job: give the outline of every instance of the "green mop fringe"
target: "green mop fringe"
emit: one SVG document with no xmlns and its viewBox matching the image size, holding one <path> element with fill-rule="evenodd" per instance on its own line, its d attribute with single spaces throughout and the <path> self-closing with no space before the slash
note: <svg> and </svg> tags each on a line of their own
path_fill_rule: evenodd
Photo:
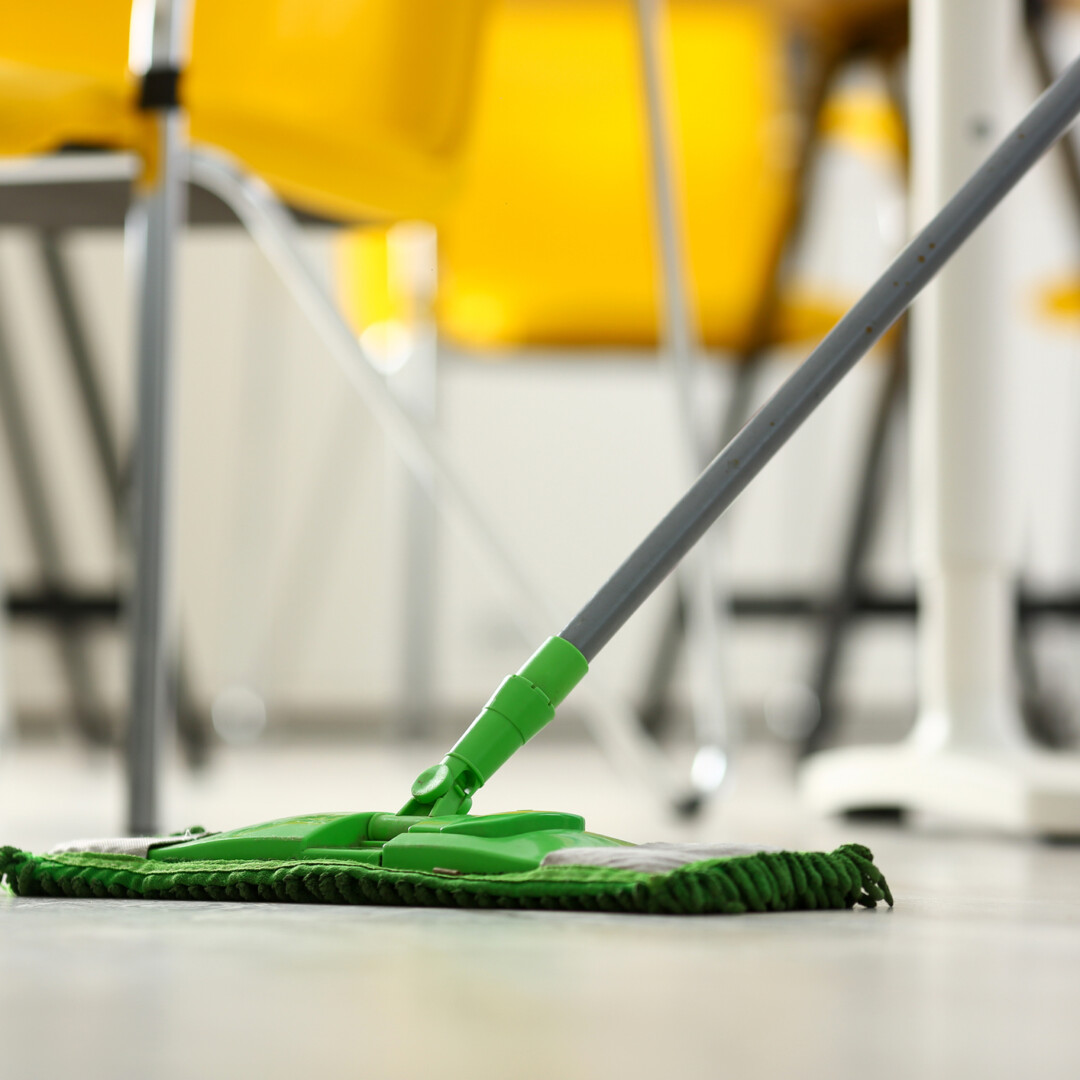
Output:
<svg viewBox="0 0 1080 1080">
<path fill-rule="evenodd" d="M 873 907 L 882 899 L 891 906 L 894 900 L 867 847 L 848 843 L 829 853 L 766 852 L 696 862 L 665 873 L 647 873 L 614 868 L 559 866 L 519 873 L 451 876 L 428 872 L 392 870 L 346 860 L 245 861 L 157 862 L 130 855 L 71 853 L 38 856 L 10 847 L 0 848 L 0 876 L 19 897 L 44 897 L 394 905 L 440 907 L 565 910 L 660 914 L 709 914 Z"/>
</svg>

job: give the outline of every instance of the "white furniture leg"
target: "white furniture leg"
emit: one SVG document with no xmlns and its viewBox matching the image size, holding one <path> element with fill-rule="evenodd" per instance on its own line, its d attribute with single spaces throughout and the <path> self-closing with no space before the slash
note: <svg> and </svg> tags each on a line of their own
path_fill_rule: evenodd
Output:
<svg viewBox="0 0 1080 1080">
<path fill-rule="evenodd" d="M 917 571 L 921 601 L 919 715 L 913 734 L 901 745 L 828 751 L 808 760 L 801 776 L 801 789 L 812 806 L 828 813 L 885 806 L 975 826 L 1030 834 L 1080 835 L 1080 756 L 1041 752 L 1028 744 L 1021 723 L 1013 654 L 1015 606 L 1016 501 L 1011 462 L 1003 269 L 1009 256 L 1001 217 L 986 222 L 915 306 L 913 320 L 914 490 Z M 1020 33 L 1020 4 L 1013 0 L 913 0 L 913 188 L 917 221 L 925 221 L 962 183 L 1005 133 L 1003 98 L 1012 45 Z"/>
</svg>

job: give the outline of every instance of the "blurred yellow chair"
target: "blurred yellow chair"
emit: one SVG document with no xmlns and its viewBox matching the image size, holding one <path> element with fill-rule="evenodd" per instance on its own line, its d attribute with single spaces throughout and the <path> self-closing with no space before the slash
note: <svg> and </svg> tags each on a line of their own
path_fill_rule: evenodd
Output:
<svg viewBox="0 0 1080 1080">
<path fill-rule="evenodd" d="M 488 566 L 514 591 L 513 615 L 532 635 L 550 629 L 544 596 L 499 538 L 431 436 L 388 387 L 376 359 L 349 327 L 300 239 L 295 223 L 267 186 L 300 208 L 338 219 L 443 217 L 458 181 L 478 44 L 488 0 L 198 0 L 188 34 L 184 0 L 47 0 L 27 6 L 0 0 L 0 91 L 6 98 L 0 119 L 0 155 L 39 154 L 71 143 L 133 149 L 143 161 L 136 208 L 142 268 L 139 308 L 138 548 L 131 622 L 134 644 L 131 736 L 129 740 L 130 827 L 136 835 L 152 833 L 157 824 L 153 777 L 165 690 L 163 610 L 167 521 L 170 305 L 175 224 L 182 214 L 182 177 L 220 197 L 245 225 L 415 472 L 437 489 L 486 550 Z M 582 707 L 601 743 L 639 757 L 638 771 L 668 797 L 665 769 L 622 705 L 600 693 Z"/>
<path fill-rule="evenodd" d="M 657 149 L 646 103 L 639 6 L 632 0 L 497 0 L 480 57 L 476 101 L 459 193 L 439 222 L 439 277 L 435 317 L 442 337 L 474 353 L 541 345 L 653 347 L 670 335 L 657 220 L 663 213 L 650 163 Z M 895 104 L 880 93 L 826 93 L 849 46 L 866 41 L 871 27 L 840 21 L 835 3 L 797 5 L 739 0 L 667 0 L 663 48 L 674 158 L 694 322 L 689 331 L 706 345 L 751 360 L 769 346 L 818 340 L 842 314 L 849 298 L 780 282 L 780 262 L 798 222 L 813 143 L 826 140 L 902 162 L 907 140 Z M 382 234 L 368 231 L 343 251 L 358 328 L 398 323 L 403 301 L 378 283 L 386 267 Z M 792 39 L 808 35 L 814 40 L 813 76 L 800 83 L 792 64 Z M 728 419 L 710 438 L 743 419 L 752 364 L 742 365 Z M 878 9 L 902 10 L 897 0 L 881 0 Z M 895 49 L 892 26 L 882 52 Z M 649 681 L 666 689 L 665 673 Z"/>
<path fill-rule="evenodd" d="M 651 344 L 657 341 L 661 298 L 640 61 L 632 0 L 503 0 L 495 9 L 478 76 L 478 96 L 461 192 L 440 224 L 439 328 L 451 342 L 473 348 L 552 344 Z M 795 196 L 795 158 L 785 125 L 791 110 L 782 27 L 768 14 L 742 4 L 674 0 L 668 5 L 674 120 L 690 277 L 701 335 L 710 346 L 741 350 L 753 334 L 756 309 L 778 259 Z"/>
<path fill-rule="evenodd" d="M 436 312 L 444 337 L 474 353 L 536 345 L 655 345 L 662 338 L 662 295 L 648 167 L 649 147 L 632 0 L 498 0 L 479 67 L 477 115 L 470 131 L 459 197 L 439 221 L 440 277 Z M 850 59 L 868 57 L 893 66 L 906 44 L 909 0 L 668 0 L 674 126 L 694 312 L 705 344 L 751 358 L 768 346 L 815 341 L 829 330 L 850 299 L 781 278 L 781 254 L 797 230 L 813 149 L 825 142 L 902 167 L 908 152 L 905 120 L 896 100 L 879 90 L 836 88 L 834 76 Z M 902 340 L 893 335 L 894 355 L 878 413 L 847 548 L 835 610 L 844 612 L 854 594 L 869 530 L 859 525 L 871 501 L 884 427 L 902 386 Z M 372 232 L 343 253 L 351 282 L 370 280 L 372 289 L 349 287 L 352 297 L 381 295 L 381 304 L 353 305 L 359 326 L 401 323 L 402 299 L 381 291 L 372 277 L 385 272 L 381 236 Z M 842 626 L 829 624 L 813 688 L 824 712 L 828 712 Z M 1059 318 L 1073 318 L 1080 307 L 1074 282 L 1063 282 L 1043 297 L 1043 309 Z M 1052 6 L 1080 8 L 1080 0 L 1054 0 Z"/>
<path fill-rule="evenodd" d="M 212 186 L 249 228 L 334 344 L 378 408 L 415 451 L 413 461 L 432 451 L 373 373 L 366 372 L 367 354 L 341 336 L 345 326 L 307 259 L 286 212 L 244 168 L 301 208 L 336 219 L 436 215 L 451 193 L 458 165 L 479 36 L 488 0 L 127 0 L 0 0 L 0 156 L 40 155 L 71 144 L 134 151 L 141 160 L 133 239 L 140 245 L 137 334 L 139 398 L 135 509 L 138 543 L 130 619 L 133 640 L 131 736 L 129 740 L 130 829 L 145 835 L 157 827 L 154 776 L 168 666 L 165 662 L 170 390 L 174 237 L 182 216 L 185 165 L 196 182 Z M 206 148 L 225 152 L 227 159 L 207 157 Z"/>
<path fill-rule="evenodd" d="M 333 217 L 431 215 L 439 211 L 452 187 L 465 123 L 478 42 L 487 0 L 210 0 L 196 5 L 191 64 L 182 94 L 191 118 L 192 140 L 225 148 L 293 202 Z"/>
<path fill-rule="evenodd" d="M 672 301 L 657 250 L 657 218 L 666 211 L 658 202 L 653 158 L 658 149 L 645 106 L 648 64 L 643 33 L 653 32 L 632 0 L 503 0 L 495 5 L 480 58 L 475 111 L 466 143 L 461 187 L 439 221 L 439 279 L 435 315 L 442 336 L 473 350 L 538 345 L 656 345 L 667 333 L 665 305 Z M 782 128 L 789 109 L 783 35 L 771 16 L 737 4 L 674 0 L 666 6 L 674 84 L 666 88 L 677 103 L 674 143 L 679 147 L 692 306 L 707 344 L 744 352 L 757 337 L 760 306 L 781 251 L 794 199 L 795 162 Z M 717 662 L 701 668 L 695 713 L 702 744 L 722 753 L 722 687 L 715 686 Z M 355 274 L 370 266 L 371 240 L 359 239 L 351 252 Z M 710 587 L 701 619 L 716 619 Z"/>
<path fill-rule="evenodd" d="M 0 102 L 0 155 L 17 155 L 49 151 L 67 142 L 148 150 L 150 118 L 136 109 L 138 82 L 128 69 L 128 52 L 131 0 L 103 0 L 87 4 L 76 0 L 45 0 L 31 5 L 5 0 L 0 5 Z"/>
<path fill-rule="evenodd" d="M 190 56 L 181 76 L 179 92 L 194 142 L 225 149 L 296 204 L 329 216 L 351 219 L 402 214 L 429 216 L 444 203 L 455 169 L 486 0 L 206 0 L 193 4 Z M 30 4 L 1 0 L 0 5 L 0 154 L 38 153 L 68 143 L 125 147 L 152 156 L 152 120 L 137 108 L 141 81 L 128 69 L 131 0 L 43 0 Z"/>
<path fill-rule="evenodd" d="M 648 138 L 632 0 L 503 0 L 496 4 L 479 63 L 477 107 L 464 152 L 465 163 L 458 194 L 438 220 L 440 249 L 439 325 L 447 339 L 471 349 L 539 344 L 641 344 L 657 342 L 661 290 L 655 246 Z M 738 352 L 760 345 L 761 306 L 773 283 L 800 199 L 800 115 L 787 56 L 792 24 L 765 3 L 671 0 L 669 14 L 674 128 L 695 310 L 705 344 Z M 904 130 L 893 106 L 876 94 L 831 97 L 817 122 L 822 136 L 893 154 L 904 147 Z M 770 324 L 771 340 L 804 340 L 823 331 L 843 312 L 845 296 L 832 301 L 789 290 Z"/>
<path fill-rule="evenodd" d="M 456 196 L 439 218 L 438 325 L 445 339 L 473 351 L 539 345 L 655 345 L 660 340 L 663 293 L 656 233 L 657 204 L 650 173 L 650 139 L 634 0 L 496 0 L 479 60 L 476 108 L 463 151 L 464 163 Z M 907 0 L 723 0 L 667 0 L 665 45 L 680 205 L 697 334 L 707 346 L 751 358 L 769 346 L 817 340 L 840 318 L 850 298 L 779 280 L 780 260 L 799 222 L 812 146 L 827 141 L 896 162 L 906 156 L 906 132 L 895 103 L 882 93 L 860 90 L 829 94 L 833 73 L 851 48 L 864 46 L 877 26 L 882 55 L 896 50 L 897 14 L 904 16 Z M 369 248 L 379 240 L 372 233 L 342 251 L 348 279 L 346 302 L 361 330 L 375 316 L 359 311 L 365 297 L 381 293 Z M 815 56 L 793 65 L 793 39 L 811 38 Z"/>
</svg>

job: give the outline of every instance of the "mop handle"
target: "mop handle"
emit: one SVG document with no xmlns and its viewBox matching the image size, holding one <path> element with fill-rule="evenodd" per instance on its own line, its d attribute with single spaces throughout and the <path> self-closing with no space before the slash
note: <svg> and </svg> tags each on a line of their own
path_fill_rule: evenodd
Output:
<svg viewBox="0 0 1080 1080">
<path fill-rule="evenodd" d="M 1050 86 L 1013 131 L 776 392 L 705 469 L 701 476 L 560 634 L 590 662 L 847 373 L 885 333 L 962 244 L 1037 161 L 1063 135 L 1080 111 L 1080 58 Z"/>
</svg>

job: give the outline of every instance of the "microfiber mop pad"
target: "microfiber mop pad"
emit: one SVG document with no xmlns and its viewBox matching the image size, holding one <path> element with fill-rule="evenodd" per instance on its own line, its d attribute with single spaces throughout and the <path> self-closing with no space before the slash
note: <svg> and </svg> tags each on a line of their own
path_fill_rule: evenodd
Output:
<svg viewBox="0 0 1080 1080">
<path fill-rule="evenodd" d="M 66 851 L 37 856 L 9 847 L 0 849 L 0 872 L 17 895 L 86 898 L 247 901 L 595 911 L 649 914 L 709 914 L 873 907 L 880 900 L 893 904 L 888 886 L 865 846 L 849 843 L 830 853 L 807 853 L 712 845 L 652 845 L 562 849 L 547 856 L 539 868 L 519 873 L 479 874 L 387 869 L 343 859 L 156 861 L 139 855 L 90 851 Z"/>
</svg>

